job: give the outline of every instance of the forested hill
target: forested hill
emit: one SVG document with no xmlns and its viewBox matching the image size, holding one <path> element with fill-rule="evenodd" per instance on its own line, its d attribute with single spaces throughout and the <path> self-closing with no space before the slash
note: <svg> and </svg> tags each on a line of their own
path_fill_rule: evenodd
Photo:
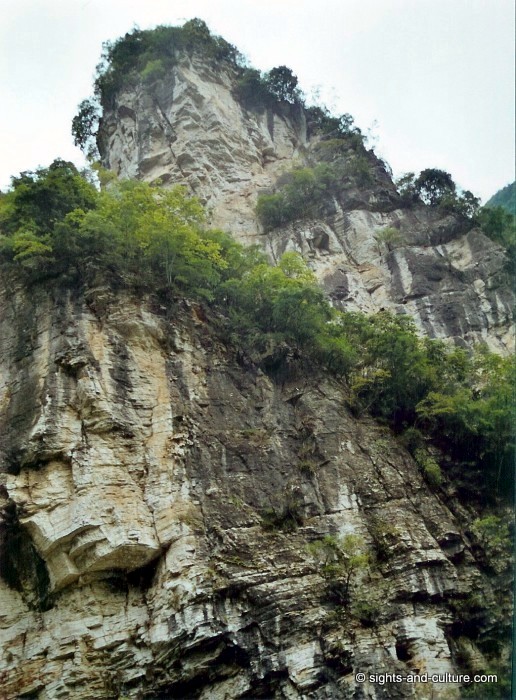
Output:
<svg viewBox="0 0 516 700">
<path fill-rule="evenodd" d="M 510 214 L 516 217 L 516 180 L 513 183 L 508 185 L 497 192 L 492 196 L 486 204 L 487 207 L 502 207 Z"/>
</svg>

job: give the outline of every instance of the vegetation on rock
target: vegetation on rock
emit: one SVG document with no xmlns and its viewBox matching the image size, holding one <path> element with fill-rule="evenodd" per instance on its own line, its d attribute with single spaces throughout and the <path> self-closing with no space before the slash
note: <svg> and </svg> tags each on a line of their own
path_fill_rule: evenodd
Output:
<svg viewBox="0 0 516 700">
<path fill-rule="evenodd" d="M 387 422 L 399 434 L 418 428 L 407 443 L 430 483 L 437 487 L 442 479 L 435 457 L 427 454 L 422 435 L 463 468 L 487 495 L 510 488 L 514 448 L 512 427 L 515 366 L 512 358 L 502 358 L 481 348 L 472 354 L 447 347 L 443 342 L 419 338 L 411 319 L 383 312 L 369 316 L 359 313 L 346 313 L 333 309 L 300 255 L 287 252 L 276 266 L 270 265 L 259 251 L 242 247 L 223 232 L 205 229 L 202 206 L 179 187 L 167 191 L 141 182 L 116 182 L 106 191 L 98 192 L 71 164 L 56 160 L 50 167 L 13 178 L 12 189 L 0 199 L 0 254 L 4 270 L 31 284 L 54 279 L 87 286 L 101 282 L 156 293 L 173 304 L 174 296 L 186 296 L 208 304 L 217 311 L 222 335 L 252 361 L 281 376 L 293 365 L 306 363 L 329 372 L 348 384 L 350 405 L 357 414 L 367 411 Z M 299 170 L 287 187 L 318 188 L 328 173 L 324 166 L 317 170 Z"/>
<path fill-rule="evenodd" d="M 180 54 L 192 55 L 202 55 L 203 59 L 219 67 L 221 63 L 232 69 L 234 76 L 234 95 L 246 109 L 261 112 L 266 109 L 281 110 L 294 108 L 304 110 L 310 131 L 339 137 L 353 135 L 362 140 L 360 129 L 354 126 L 351 115 L 333 116 L 325 106 L 307 107 L 296 76 L 290 68 L 284 65 L 272 68 L 269 72 L 262 72 L 249 66 L 244 56 L 231 44 L 221 37 L 211 33 L 204 21 L 196 18 L 186 22 L 181 26 L 159 26 L 151 30 L 135 29 L 113 42 L 104 42 L 101 59 L 96 69 L 94 96 L 82 101 L 72 122 L 72 133 L 75 143 L 93 160 L 98 157 L 96 142 L 102 109 L 113 107 L 116 94 L 123 88 L 129 88 L 141 83 L 150 85 L 162 78 L 178 63 Z"/>
<path fill-rule="evenodd" d="M 486 207 L 493 208 L 500 207 L 510 214 L 516 217 L 516 181 L 498 191 L 490 198 L 486 204 Z"/>
<path fill-rule="evenodd" d="M 324 208 L 341 190 L 355 186 L 364 186 L 372 182 L 371 166 L 367 158 L 361 140 L 358 146 L 352 137 L 351 143 L 345 136 L 321 144 L 327 144 L 322 161 L 317 163 L 312 167 L 298 167 L 284 174 L 280 179 L 274 193 L 259 195 L 255 212 L 266 232 L 294 221 L 315 217 L 323 212 Z"/>
</svg>

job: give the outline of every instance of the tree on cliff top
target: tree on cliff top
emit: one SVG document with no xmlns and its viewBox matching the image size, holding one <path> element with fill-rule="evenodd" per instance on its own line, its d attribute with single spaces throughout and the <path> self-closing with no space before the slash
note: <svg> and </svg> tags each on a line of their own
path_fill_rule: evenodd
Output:
<svg viewBox="0 0 516 700">
<path fill-rule="evenodd" d="M 450 174 L 442 170 L 433 168 L 429 168 L 422 171 L 414 183 L 415 190 L 425 203 L 432 205 L 441 203 L 445 197 L 455 196 L 456 192 L 456 186 Z"/>
</svg>

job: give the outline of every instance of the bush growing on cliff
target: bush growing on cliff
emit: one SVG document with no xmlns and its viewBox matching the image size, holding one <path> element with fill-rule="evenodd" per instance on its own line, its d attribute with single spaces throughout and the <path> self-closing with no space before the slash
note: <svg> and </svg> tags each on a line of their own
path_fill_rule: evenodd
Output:
<svg viewBox="0 0 516 700">
<path fill-rule="evenodd" d="M 326 582 L 326 595 L 333 602 L 347 607 L 350 602 L 353 587 L 366 570 L 369 564 L 370 558 L 361 538 L 356 535 L 349 534 L 339 538 L 328 535 L 308 545 L 307 549 L 317 565 L 320 573 Z"/>
<path fill-rule="evenodd" d="M 482 232 L 492 240 L 505 248 L 508 257 L 511 270 L 514 273 L 516 266 L 516 217 L 505 210 L 501 207 L 496 207 L 484 206 L 476 214 L 475 220 L 482 230 Z"/>
<path fill-rule="evenodd" d="M 257 216 L 266 232 L 291 222 L 317 216 L 331 198 L 337 194 L 339 189 L 349 185 L 353 181 L 363 185 L 368 183 L 372 180 L 370 165 L 364 156 L 356 154 L 352 157 L 338 158 L 332 162 L 322 162 L 312 167 L 297 168 L 283 175 L 277 193 L 260 195 L 257 202 L 256 211 Z"/>
</svg>

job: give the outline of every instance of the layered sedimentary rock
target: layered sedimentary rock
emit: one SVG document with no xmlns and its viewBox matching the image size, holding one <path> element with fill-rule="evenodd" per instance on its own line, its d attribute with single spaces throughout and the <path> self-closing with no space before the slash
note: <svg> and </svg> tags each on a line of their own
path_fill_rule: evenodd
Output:
<svg viewBox="0 0 516 700">
<path fill-rule="evenodd" d="M 454 697 L 456 685 L 356 683 L 355 673 L 453 673 L 463 662 L 484 667 L 475 639 L 489 640 L 491 629 L 504 615 L 499 596 L 477 562 L 463 528 L 472 517 L 444 486 L 437 494 L 429 488 L 411 457 L 384 427 L 350 414 L 343 385 L 292 364 L 288 374 L 275 379 L 252 366 L 222 343 L 201 309 L 181 301 L 174 310 L 98 288 L 84 295 L 67 291 L 15 293 L 11 289 L 0 298 L 0 438 L 2 531 L 0 597 L 0 697 L 75 698 L 317 698 Z M 347 595 L 326 577 L 308 546 L 328 535 L 336 538 L 354 534 L 371 562 L 355 571 Z M 482 602 L 482 620 L 466 623 L 462 612 L 474 594 Z"/>
<path fill-rule="evenodd" d="M 470 538 L 475 509 L 459 501 L 450 482 L 431 488 L 407 451 L 386 427 L 350 413 L 345 384 L 305 366 L 293 352 L 281 374 L 266 373 L 221 338 L 214 313 L 180 299 L 171 304 L 104 288 L 80 290 L 55 281 L 49 291 L 3 282 L 0 296 L 0 699 L 182 698 L 441 698 L 458 697 L 458 684 L 386 682 L 380 674 L 445 673 L 488 668 L 482 650 L 507 655 L 508 608 L 506 570 L 489 568 L 478 544 Z M 459 216 L 401 200 L 383 163 L 360 147 L 369 176 L 365 184 L 350 178 L 317 215 L 265 233 L 255 217 L 258 194 L 274 191 L 286 170 L 317 162 L 320 143 L 300 106 L 281 105 L 259 111 L 246 110 L 236 96 L 233 69 L 218 69 L 196 54 L 182 57 L 162 80 L 120 89 L 103 116 L 99 138 L 104 164 L 122 176 L 185 185 L 206 205 L 210 223 L 228 230 L 245 243 L 259 243 L 274 261 L 286 250 L 299 250 L 310 263 L 334 303 L 345 309 L 373 312 L 383 308 L 412 316 L 422 333 L 464 344 L 482 340 L 503 353 L 511 347 L 510 316 L 512 293 L 507 285 L 505 252 Z M 316 545 L 329 536 L 332 543 L 355 542 L 359 556 L 346 586 L 321 560 Z M 388 244 L 381 231 L 396 229 L 398 242 Z M 350 146 L 350 163 L 358 153 Z"/>
<path fill-rule="evenodd" d="M 328 204 L 326 213 L 314 220 L 303 220 L 264 234 L 254 211 L 259 194 L 272 191 L 283 174 L 294 167 L 312 164 L 320 157 L 321 133 L 317 134 L 302 106 L 283 103 L 274 108 L 247 110 L 238 98 L 235 72 L 226 66 L 218 69 L 200 55 L 183 56 L 164 78 L 151 84 L 142 82 L 120 90 L 104 113 L 98 140 L 104 163 L 121 177 L 160 181 L 166 186 L 183 183 L 206 205 L 211 224 L 231 232 L 237 239 L 264 247 L 274 260 L 285 250 L 298 250 L 307 258 L 331 297 L 346 309 L 368 311 L 384 309 L 410 314 L 422 332 L 433 337 L 448 338 L 459 344 L 485 342 L 495 351 L 507 352 L 515 348 L 511 326 L 514 300 L 504 251 L 459 216 L 420 203 L 407 206 L 399 196 L 384 164 L 370 151 L 360 150 L 362 165 L 369 169 L 366 183 L 343 182 L 339 192 Z M 394 247 L 380 242 L 382 230 L 388 227 L 399 229 L 400 236 Z M 349 148 L 350 164 L 357 154 L 356 149 Z"/>
</svg>

